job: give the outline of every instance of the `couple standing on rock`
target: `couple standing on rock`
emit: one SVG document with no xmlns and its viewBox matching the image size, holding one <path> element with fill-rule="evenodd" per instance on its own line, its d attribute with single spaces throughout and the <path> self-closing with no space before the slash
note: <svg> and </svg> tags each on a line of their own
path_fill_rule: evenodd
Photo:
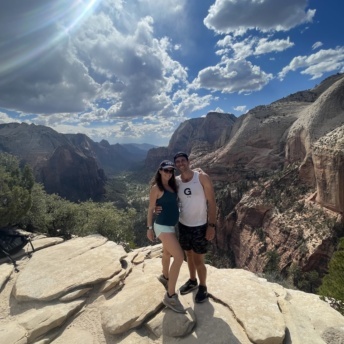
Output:
<svg viewBox="0 0 344 344">
<path fill-rule="evenodd" d="M 154 241 L 154 234 L 163 244 L 162 269 L 162 275 L 158 278 L 165 286 L 167 290 L 162 303 L 176 312 L 185 313 L 185 309 L 179 300 L 176 291 L 176 284 L 180 269 L 184 259 L 184 250 L 186 254 L 190 278 L 179 290 L 182 295 L 187 294 L 198 287 L 198 291 L 195 297 L 195 302 L 200 303 L 205 301 L 208 296 L 206 284 L 207 273 L 204 258 L 207 251 L 209 241 L 215 238 L 216 206 L 214 190 L 209 176 L 203 172 L 191 170 L 188 155 L 181 151 L 174 156 L 174 163 L 167 160 L 162 161 L 152 182 L 147 219 L 147 236 L 150 241 Z M 179 242 L 175 232 L 175 226 L 178 222 Z M 179 170 L 180 176 L 175 177 L 175 167 Z M 153 229 L 153 212 L 157 213 Z M 174 258 L 170 266 L 170 257 Z M 196 272 L 199 279 L 199 286 L 196 276 Z"/>
</svg>

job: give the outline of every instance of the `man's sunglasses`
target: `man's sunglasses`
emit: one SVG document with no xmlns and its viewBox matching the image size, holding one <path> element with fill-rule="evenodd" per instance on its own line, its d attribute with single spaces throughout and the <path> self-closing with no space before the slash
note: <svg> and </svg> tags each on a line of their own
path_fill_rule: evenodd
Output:
<svg viewBox="0 0 344 344">
<path fill-rule="evenodd" d="M 161 170 L 165 173 L 168 173 L 173 174 L 174 173 L 174 169 L 163 169 Z"/>
</svg>

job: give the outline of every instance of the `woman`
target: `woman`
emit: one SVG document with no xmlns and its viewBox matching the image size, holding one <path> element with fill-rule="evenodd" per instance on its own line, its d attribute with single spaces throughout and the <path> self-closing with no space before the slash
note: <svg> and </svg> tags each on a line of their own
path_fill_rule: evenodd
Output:
<svg viewBox="0 0 344 344">
<path fill-rule="evenodd" d="M 166 306 L 177 312 L 185 313 L 184 308 L 178 298 L 175 288 L 180 269 L 184 258 L 184 254 L 176 237 L 175 228 L 179 218 L 178 202 L 177 197 L 177 186 L 174 173 L 175 169 L 174 165 L 171 161 L 165 160 L 161 162 L 153 180 L 149 198 L 149 205 L 147 217 L 147 236 L 150 241 L 154 241 L 154 232 L 157 238 L 161 241 L 163 246 L 162 267 L 162 271 L 163 275 L 158 279 L 163 282 L 167 280 L 167 291 L 164 297 L 163 302 Z M 157 204 L 163 208 L 157 216 L 154 223 L 154 231 L 153 230 L 153 212 Z M 173 256 L 173 261 L 170 267 L 170 257 Z"/>
</svg>

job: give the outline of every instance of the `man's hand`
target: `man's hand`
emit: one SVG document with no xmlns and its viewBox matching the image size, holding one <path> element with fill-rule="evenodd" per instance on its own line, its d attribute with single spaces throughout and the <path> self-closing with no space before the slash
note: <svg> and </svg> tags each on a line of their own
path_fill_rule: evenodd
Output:
<svg viewBox="0 0 344 344">
<path fill-rule="evenodd" d="M 160 214 L 162 210 L 162 206 L 155 206 L 154 211 L 155 214 L 158 215 Z"/>
<path fill-rule="evenodd" d="M 208 226 L 206 231 L 206 235 L 205 236 L 206 240 L 210 241 L 214 239 L 215 237 L 215 227 Z"/>
<path fill-rule="evenodd" d="M 192 170 L 200 173 L 203 174 L 205 174 L 205 173 L 202 168 L 198 167 L 197 167 Z"/>
</svg>

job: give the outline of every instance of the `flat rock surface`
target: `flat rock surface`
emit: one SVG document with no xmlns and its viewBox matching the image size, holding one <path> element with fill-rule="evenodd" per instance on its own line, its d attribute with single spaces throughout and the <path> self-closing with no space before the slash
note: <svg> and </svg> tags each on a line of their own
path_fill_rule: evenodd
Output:
<svg viewBox="0 0 344 344">
<path fill-rule="evenodd" d="M 240 269 L 217 269 L 207 265 L 209 299 L 201 304 L 195 304 L 194 299 L 197 290 L 179 297 L 188 314 L 178 314 L 167 308 L 161 303 L 166 290 L 157 278 L 161 273 L 161 245 L 137 249 L 127 254 L 122 247 L 99 236 L 91 236 L 60 243 L 33 253 L 32 257 L 18 260 L 19 272 L 14 274 L 12 265 L 0 265 L 4 283 L 0 293 L 0 344 L 43 344 L 50 343 L 61 344 L 108 344 L 112 343 L 135 344 L 139 343 L 160 344 L 223 344 L 248 344 L 252 343 L 267 344 L 342 344 L 344 336 L 344 317 L 315 295 L 284 288 L 278 284 L 270 283 L 254 274 Z M 177 283 L 177 289 L 189 279 L 187 263 L 183 262 Z"/>
<path fill-rule="evenodd" d="M 48 250 L 41 250 L 35 253 L 28 263 L 24 270 L 19 275 L 14 288 L 14 295 L 16 299 L 24 301 L 33 300 L 47 301 L 55 299 L 78 287 L 97 283 L 105 280 L 111 277 L 122 269 L 120 261 L 126 254 L 123 247 L 107 240 L 103 237 L 94 235 L 84 238 L 73 239 L 58 245 L 52 247 Z"/>
</svg>

